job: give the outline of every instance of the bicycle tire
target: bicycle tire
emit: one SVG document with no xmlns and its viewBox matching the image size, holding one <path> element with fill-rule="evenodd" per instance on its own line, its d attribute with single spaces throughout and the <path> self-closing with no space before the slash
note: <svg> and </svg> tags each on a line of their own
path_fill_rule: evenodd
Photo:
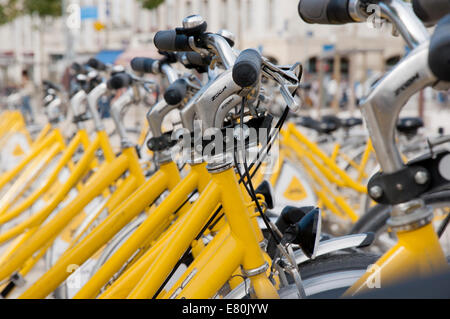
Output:
<svg viewBox="0 0 450 319">
<path fill-rule="evenodd" d="M 307 298 L 315 299 L 326 298 L 338 298 L 355 282 L 366 272 L 368 267 L 373 264 L 379 259 L 379 255 L 362 252 L 350 252 L 340 251 L 335 253 L 322 256 L 298 265 L 303 286 L 305 290 Z M 291 284 L 279 290 L 280 298 L 285 299 L 297 299 L 297 290 L 295 284 Z M 225 299 L 235 297 L 239 288 L 241 291 L 245 284 L 243 283 L 226 296 Z M 248 299 L 248 294 L 242 297 Z"/>
<path fill-rule="evenodd" d="M 388 249 L 389 249 L 392 243 L 395 239 L 388 232 L 387 221 L 390 216 L 391 206 L 378 204 L 370 208 L 355 224 L 349 232 L 353 234 L 364 232 L 372 232 L 376 235 L 373 244 L 368 249 L 377 253 L 382 253 Z M 428 194 L 422 197 L 426 205 L 430 205 L 432 209 L 450 207 L 450 189 Z M 444 251 L 448 253 L 448 249 Z M 387 233 L 387 236 L 382 235 Z M 449 246 L 447 243 L 445 247 Z"/>
<path fill-rule="evenodd" d="M 367 253 L 348 253 L 340 252 L 332 255 L 322 257 L 302 263 L 299 267 L 300 273 L 307 297 L 315 299 L 318 298 L 338 298 L 355 282 L 366 272 L 368 267 L 373 264 L 379 259 L 379 255 Z M 289 286 L 280 290 L 280 297 L 287 299 L 290 294 L 286 294 L 289 288 L 292 293 L 294 287 Z"/>
<path fill-rule="evenodd" d="M 387 205 L 378 204 L 369 209 L 355 224 L 349 233 L 373 232 L 375 233 L 381 229 L 386 223 L 390 215 L 391 206 Z M 445 207 L 447 204 L 450 208 L 450 190 L 444 190 L 442 191 L 436 192 L 425 195 L 422 198 L 426 205 L 430 205 L 432 207 Z"/>
</svg>

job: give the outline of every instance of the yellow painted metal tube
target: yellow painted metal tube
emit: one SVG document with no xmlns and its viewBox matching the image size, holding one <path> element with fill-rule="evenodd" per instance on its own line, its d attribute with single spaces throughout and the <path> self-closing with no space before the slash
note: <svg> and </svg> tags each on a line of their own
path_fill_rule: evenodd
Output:
<svg viewBox="0 0 450 319">
<path fill-rule="evenodd" d="M 10 243 L 6 250 L 2 253 L 2 255 L 0 259 L 0 264 L 3 263 L 8 260 L 8 259 L 22 244 L 23 243 L 36 232 L 37 228 L 36 226 L 34 229 L 31 229 L 16 238 L 12 241 Z"/>
<path fill-rule="evenodd" d="M 71 220 L 75 216 L 94 198 L 100 194 L 105 188 L 122 175 L 127 167 L 128 158 L 125 156 L 120 156 L 113 162 L 101 167 L 89 180 L 89 181 L 75 199 L 71 201 L 69 205 L 65 206 L 62 210 L 47 223 L 18 250 L 11 257 L 8 262 L 0 265 L 0 281 L 19 268 L 30 256 L 41 248 L 48 241 L 54 239 Z"/>
<path fill-rule="evenodd" d="M 159 298 L 167 298 L 171 297 L 193 299 L 203 298 L 204 299 L 213 297 L 217 292 L 229 279 L 234 271 L 238 268 L 245 250 L 243 245 L 241 245 L 231 236 L 229 227 L 224 227 L 214 238 L 188 268 L 185 272 L 169 291 Z M 195 274 L 177 296 L 173 295 L 181 286 L 191 274 Z"/>
<path fill-rule="evenodd" d="M 24 192 L 29 189 L 34 180 L 39 176 L 46 167 L 48 163 L 52 161 L 53 157 L 56 156 L 59 150 L 57 145 L 52 145 L 47 151 L 40 154 L 31 164 L 27 166 L 24 170 L 12 184 L 9 188 L 6 193 L 3 194 L 0 200 L 0 215 L 5 213 L 12 204 L 19 199 Z"/>
<path fill-rule="evenodd" d="M 36 156 L 42 152 L 48 147 L 54 143 L 56 143 L 61 140 L 63 140 L 62 136 L 59 130 L 53 130 L 43 141 L 36 144 L 25 158 L 21 160 L 19 164 L 15 166 L 12 170 L 7 171 L 0 176 L 0 188 L 2 188 L 14 178 L 19 172 L 23 170 L 24 167 L 34 160 Z"/>
<path fill-rule="evenodd" d="M 366 142 L 366 147 L 363 154 L 358 170 L 358 174 L 357 181 L 361 183 L 362 179 L 365 175 L 365 171 L 370 155 L 370 154 L 374 152 L 373 147 L 371 140 L 372 139 L 368 139 L 367 144 Z"/>
<path fill-rule="evenodd" d="M 449 267 L 435 231 L 431 223 L 425 226 L 415 230 L 402 232 L 397 232 L 398 243 L 382 256 L 356 283 L 345 292 L 344 296 L 353 296 L 359 293 L 365 292 L 370 288 L 375 288 L 377 283 L 381 287 L 385 287 L 393 283 L 415 278 L 427 276 L 439 273 L 443 271 L 448 271 Z"/>
<path fill-rule="evenodd" d="M 296 146 L 294 151 L 300 161 L 305 169 L 311 177 L 316 184 L 321 187 L 313 187 L 315 192 L 318 197 L 331 212 L 341 218 L 349 218 L 353 221 L 356 221 L 359 217 L 354 211 L 351 206 L 347 203 L 343 197 L 334 194 L 328 187 L 325 181 L 319 177 L 319 176 L 307 162 L 303 156 L 302 158 L 302 154 L 308 152 L 299 144 L 295 144 Z M 292 139 L 288 136 L 284 136 L 284 138 L 287 143 L 292 143 Z"/>
<path fill-rule="evenodd" d="M 39 197 L 47 191 L 53 184 L 57 178 L 59 173 L 64 166 L 66 166 L 81 143 L 82 135 L 80 130 L 72 140 L 59 161 L 51 174 L 47 179 L 46 182 L 23 201 L 12 209 L 5 213 L 9 206 L 10 205 L 4 205 L 0 211 L 0 224 L 1 224 L 14 218 L 33 205 Z"/>
<path fill-rule="evenodd" d="M 96 139 L 88 148 L 83 156 L 77 164 L 76 167 L 69 178 L 46 206 L 29 218 L 23 222 L 17 225 L 0 235 L 0 244 L 20 234 L 27 229 L 38 225 L 46 219 L 65 197 L 71 189 L 87 171 L 90 163 L 94 157 L 95 153 L 98 148 L 99 139 Z"/>
<path fill-rule="evenodd" d="M 105 221 L 110 220 L 112 216 L 112 213 L 97 227 L 75 246 L 64 253 L 52 267 L 52 268 L 43 275 L 29 288 L 19 297 L 23 299 L 31 299 L 44 298 L 58 287 L 70 274 L 67 270 L 69 266 L 75 264 L 80 265 L 91 256 L 108 241 L 108 238 L 112 238 L 116 233 L 118 224 L 112 224 L 116 228 L 111 230 L 111 227 L 104 227 Z M 131 191 L 136 187 L 136 178 L 131 175 L 121 185 L 121 186 L 112 196 L 116 195 L 115 200 L 123 199 Z M 123 216 L 123 209 L 121 214 L 115 216 Z M 95 242 L 95 246 L 91 244 Z M 117 217 L 115 221 L 118 221 Z"/>
<path fill-rule="evenodd" d="M 219 201 L 220 191 L 219 185 L 215 183 L 211 182 L 202 193 L 199 198 L 192 207 L 189 213 L 190 216 L 185 221 L 182 228 L 178 229 L 176 234 L 169 243 L 165 250 L 159 254 L 155 263 L 147 271 L 139 283 L 133 290 L 128 297 L 132 299 L 137 298 L 142 298 L 147 299 L 153 297 L 157 290 L 163 283 L 165 279 L 173 268 L 176 263 L 189 246 L 204 224 Z M 234 177 L 234 171 L 230 172 Z"/>
<path fill-rule="evenodd" d="M 119 231 L 143 210 L 146 205 L 136 205 L 136 197 L 128 195 L 136 189 L 139 182 L 143 181 L 143 175 L 135 166 L 133 175 L 130 168 L 130 176 L 119 187 L 120 193 L 118 196 L 116 191 L 113 195 L 112 200 L 108 202 L 108 208 L 111 209 L 118 205 L 117 209 L 113 210 L 109 216 L 96 227 L 80 242 L 64 253 L 53 267 L 46 273 L 31 287 L 20 297 L 23 298 L 43 298 L 57 288 L 70 274 L 66 270 L 69 265 L 74 264 L 80 265 L 96 252 L 105 244 Z M 151 191 L 139 192 L 142 198 L 145 193 L 147 201 L 152 202 L 166 189 L 167 185 L 165 181 L 169 179 L 167 175 L 167 169 L 171 173 L 176 172 L 176 165 L 167 165 L 150 178 L 149 182 L 152 186 Z M 128 165 L 137 162 L 137 155 L 134 149 L 126 149 L 121 156 L 128 158 Z"/>
<path fill-rule="evenodd" d="M 204 164 L 193 166 L 187 176 L 181 180 L 177 186 L 172 190 L 168 196 L 148 217 L 125 242 L 105 263 L 81 289 L 74 298 L 94 298 L 98 293 L 100 289 L 122 266 L 138 249 L 149 237 L 153 237 L 158 225 L 162 224 L 180 206 L 191 192 L 198 186 L 199 174 L 207 174 Z M 134 199 L 135 205 L 140 205 L 140 210 L 152 203 L 148 201 L 148 190 L 144 190 L 142 198 Z M 149 181 L 142 187 L 154 187 Z M 174 174 L 165 177 L 167 178 L 179 178 Z"/>
<path fill-rule="evenodd" d="M 266 262 L 258 241 L 259 236 L 256 232 L 260 229 L 255 229 L 253 224 L 242 192 L 237 180 L 236 175 L 232 169 L 229 169 L 212 175 L 213 182 L 216 182 L 219 188 L 226 191 L 221 191 L 221 200 L 224 211 L 232 233 L 236 240 L 245 246 L 245 252 L 241 264 L 244 270 L 252 270 L 263 266 Z M 251 282 L 255 290 L 255 293 L 258 298 L 279 298 L 278 294 L 275 288 L 265 274 L 250 277 Z"/>
<path fill-rule="evenodd" d="M 317 155 L 321 160 L 337 174 L 348 187 L 352 188 L 357 191 L 363 193 L 367 193 L 366 186 L 354 181 L 346 172 L 341 169 L 314 143 L 310 141 L 302 134 L 296 129 L 294 124 L 290 123 L 288 125 L 288 131 L 302 143 L 304 143 L 310 151 Z"/>
<path fill-rule="evenodd" d="M 32 147 L 38 143 L 40 143 L 50 131 L 52 128 L 51 124 L 49 123 L 47 123 L 41 130 L 37 136 L 36 137 L 32 144 Z"/>
<path fill-rule="evenodd" d="M 98 297 L 101 299 L 122 299 L 127 297 L 131 291 L 138 283 L 142 276 L 153 263 L 161 251 L 165 250 L 170 241 L 173 237 L 175 232 L 166 232 L 150 249 L 146 251 L 144 255 L 132 265 L 110 286 Z"/>
</svg>

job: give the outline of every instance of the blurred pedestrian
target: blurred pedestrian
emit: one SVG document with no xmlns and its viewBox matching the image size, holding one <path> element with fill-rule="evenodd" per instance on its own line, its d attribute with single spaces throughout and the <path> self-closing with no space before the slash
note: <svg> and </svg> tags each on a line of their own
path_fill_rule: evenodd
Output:
<svg viewBox="0 0 450 319">
<path fill-rule="evenodd" d="M 22 73 L 22 81 L 20 86 L 21 88 L 20 92 L 21 98 L 21 111 L 27 123 L 34 123 L 34 118 L 32 109 L 31 104 L 31 100 L 33 93 L 34 89 L 33 84 L 31 81 L 27 70 L 23 70 Z"/>
</svg>

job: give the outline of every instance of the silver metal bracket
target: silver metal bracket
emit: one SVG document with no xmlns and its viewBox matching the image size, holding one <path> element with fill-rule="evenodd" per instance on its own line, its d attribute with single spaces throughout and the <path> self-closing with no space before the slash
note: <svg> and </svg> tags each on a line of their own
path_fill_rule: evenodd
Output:
<svg viewBox="0 0 450 319">
<path fill-rule="evenodd" d="M 266 261 L 262 266 L 252 269 L 247 270 L 242 267 L 241 268 L 242 272 L 245 277 L 250 277 L 258 275 L 266 272 L 269 267 L 269 265 Z"/>
</svg>

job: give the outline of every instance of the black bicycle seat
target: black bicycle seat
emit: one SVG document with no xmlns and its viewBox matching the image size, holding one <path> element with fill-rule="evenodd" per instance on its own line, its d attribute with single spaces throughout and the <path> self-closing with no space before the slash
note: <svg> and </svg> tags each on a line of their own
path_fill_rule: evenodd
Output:
<svg viewBox="0 0 450 319">
<path fill-rule="evenodd" d="M 332 133 L 341 127 L 341 120 L 337 117 L 333 115 L 326 115 L 324 116 L 323 116 L 321 121 L 320 123 L 320 127 L 321 131 L 325 134 L 330 134 Z"/>
<path fill-rule="evenodd" d="M 308 116 L 304 116 L 299 119 L 298 124 L 304 127 L 312 129 L 321 134 L 330 134 L 335 131 L 340 127 L 340 121 L 336 121 L 337 117 L 328 116 L 324 116 L 321 121 L 318 121 Z"/>
<path fill-rule="evenodd" d="M 348 129 L 353 127 L 355 126 L 362 125 L 363 122 L 361 118 L 349 117 L 350 118 L 341 119 L 341 124 L 343 127 Z"/>
<path fill-rule="evenodd" d="M 397 123 L 396 127 L 399 132 L 408 135 L 414 135 L 417 133 L 418 129 L 424 126 L 423 120 L 421 118 L 417 117 L 403 117 L 405 118 L 400 118 Z"/>
</svg>

